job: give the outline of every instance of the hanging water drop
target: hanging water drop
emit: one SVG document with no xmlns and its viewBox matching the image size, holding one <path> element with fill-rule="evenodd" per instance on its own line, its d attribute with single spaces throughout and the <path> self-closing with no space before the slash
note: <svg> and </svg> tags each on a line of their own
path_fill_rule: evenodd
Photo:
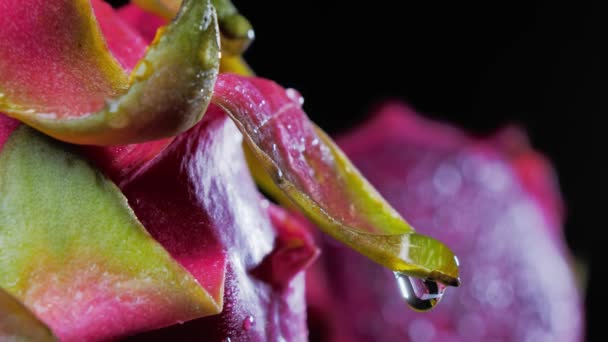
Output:
<svg viewBox="0 0 608 342">
<path fill-rule="evenodd" d="M 446 286 L 431 280 L 411 277 L 399 272 L 394 272 L 399 289 L 402 297 L 411 309 L 418 311 L 428 311 L 434 308 L 440 301 L 445 291 Z"/>
</svg>

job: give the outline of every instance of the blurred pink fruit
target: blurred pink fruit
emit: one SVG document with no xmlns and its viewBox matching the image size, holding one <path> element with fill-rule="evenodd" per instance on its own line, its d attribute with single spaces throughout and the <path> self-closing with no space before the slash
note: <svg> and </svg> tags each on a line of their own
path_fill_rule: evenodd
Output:
<svg viewBox="0 0 608 342">
<path fill-rule="evenodd" d="M 562 206 L 554 175 L 547 161 L 527 145 L 524 132 L 516 129 L 505 130 L 490 140 L 477 140 L 452 127 L 423 119 L 401 103 L 388 103 L 379 109 L 373 118 L 361 127 L 338 139 L 339 144 L 362 172 L 406 219 L 421 232 L 438 238 L 450 246 L 460 259 L 462 287 L 448 290 L 440 305 L 431 313 L 415 313 L 401 299 L 393 274 L 351 251 L 323 237 L 322 258 L 307 280 L 312 338 L 324 341 L 576 341 L 582 339 L 583 316 L 579 291 L 576 287 L 561 229 Z"/>
</svg>

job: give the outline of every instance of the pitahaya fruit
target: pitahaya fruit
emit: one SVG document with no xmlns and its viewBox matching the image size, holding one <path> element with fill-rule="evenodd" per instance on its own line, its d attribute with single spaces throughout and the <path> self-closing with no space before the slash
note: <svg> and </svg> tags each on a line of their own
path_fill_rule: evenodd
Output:
<svg viewBox="0 0 608 342">
<path fill-rule="evenodd" d="M 402 215 L 410 220 L 421 232 L 438 237 L 452 246 L 460 261 L 462 287 L 455 291 L 447 291 L 440 306 L 432 312 L 422 315 L 405 309 L 394 276 L 353 252 L 327 239 L 322 239 L 323 257 L 308 277 L 308 293 L 313 335 L 324 341 L 575 341 L 582 340 L 582 316 L 581 297 L 569 264 L 571 260 L 563 240 L 561 202 L 553 173 L 546 161 L 525 144 L 524 133 L 510 129 L 488 140 L 475 139 L 452 127 L 424 119 L 403 104 L 395 102 L 382 106 L 367 123 L 338 139 L 340 145 L 361 171 Z"/>
<path fill-rule="evenodd" d="M 0 310 L 25 319 L 0 332 L 0 338 L 28 334 L 12 328 L 50 329 L 61 341 L 168 338 L 306 341 L 303 271 L 319 253 L 304 227 L 288 213 L 261 200 L 250 177 L 245 160 L 259 185 L 286 205 L 305 214 L 329 234 L 377 262 L 397 271 L 450 285 L 458 284 L 458 268 L 452 251 L 438 241 L 419 234 L 366 182 L 332 141 L 304 115 L 300 94 L 267 80 L 217 73 L 221 71 L 249 72 L 240 55 L 252 38 L 249 26 L 228 0 L 162 1 L 175 20 L 159 30 L 145 52 L 146 41 L 125 11 L 125 22 L 101 0 L 0 1 L 0 112 L 0 139 L 0 288 L 9 292 Z"/>
</svg>

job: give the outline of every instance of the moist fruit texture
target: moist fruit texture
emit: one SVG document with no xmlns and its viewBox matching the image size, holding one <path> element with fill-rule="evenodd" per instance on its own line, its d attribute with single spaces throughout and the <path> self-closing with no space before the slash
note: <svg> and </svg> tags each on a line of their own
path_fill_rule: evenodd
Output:
<svg viewBox="0 0 608 342">
<path fill-rule="evenodd" d="M 435 236 L 453 246 L 460 262 L 462 285 L 458 290 L 447 291 L 440 305 L 432 312 L 423 315 L 403 309 L 404 304 L 398 300 L 399 292 L 391 273 L 377 267 L 355 253 L 326 239 L 322 239 L 323 256 L 308 278 L 308 294 L 313 326 L 324 326 L 326 341 L 461 341 L 484 340 L 541 341 L 573 341 L 582 339 L 582 314 L 580 297 L 571 269 L 561 230 L 561 204 L 553 173 L 547 163 L 526 145 L 521 132 L 511 129 L 489 139 L 480 140 L 471 138 L 455 128 L 423 119 L 401 103 L 389 103 L 377 110 L 371 120 L 337 140 L 354 163 L 392 205 L 423 233 Z M 509 147 L 504 145 L 505 134 L 511 134 Z"/>
<path fill-rule="evenodd" d="M 228 0 L 134 0 L 151 14 L 131 4 L 117 12 L 101 0 L 0 0 L 0 112 L 0 167 L 0 338 L 37 336 L 41 340 L 83 341 L 114 340 L 307 341 L 307 297 L 313 339 L 323 336 L 332 341 L 448 340 L 452 339 L 575 340 L 581 336 L 580 302 L 561 237 L 561 203 L 548 164 L 524 144 L 525 134 L 511 128 L 488 140 L 475 140 L 450 127 L 424 121 L 399 104 L 386 104 L 367 125 L 340 139 L 340 144 L 355 163 L 304 113 L 302 95 L 268 80 L 254 77 L 241 55 L 254 38 L 251 26 Z M 457 287 L 462 277 L 464 288 L 449 292 L 437 311 L 423 316 L 406 310 L 391 272 L 377 264 L 398 272 Z M 319 255 L 318 243 L 324 245 L 324 257 L 311 270 L 306 293 L 304 272 Z M 312 233 L 304 216 L 338 242 Z M 451 249 L 431 236 L 440 237 L 459 253 L 463 274 Z M 270 204 L 259 192 L 256 185 L 287 209 Z"/>
</svg>

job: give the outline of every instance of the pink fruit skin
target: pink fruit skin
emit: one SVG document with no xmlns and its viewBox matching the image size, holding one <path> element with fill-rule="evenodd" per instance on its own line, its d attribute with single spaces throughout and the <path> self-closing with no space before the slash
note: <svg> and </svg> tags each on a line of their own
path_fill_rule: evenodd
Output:
<svg viewBox="0 0 608 342">
<path fill-rule="evenodd" d="M 305 341 L 307 337 L 306 318 L 306 307 L 304 299 L 304 275 L 301 271 L 316 255 L 317 251 L 304 229 L 278 229 L 279 237 L 273 228 L 247 169 L 241 147 L 242 137 L 232 122 L 216 107 L 212 107 L 200 124 L 177 138 L 158 158 L 124 186 L 123 190 L 137 215 L 148 230 L 167 250 L 203 284 L 217 282 L 225 260 L 227 269 L 224 291 L 224 308 L 221 314 L 133 337 L 133 340 L 191 340 L 222 341 L 228 338 L 234 341 L 266 341 L 270 340 Z M 276 268 L 263 266 L 277 253 L 284 254 L 285 262 L 297 266 L 290 275 L 278 275 L 278 283 L 262 270 Z M 284 240 L 293 240 L 302 249 L 292 248 L 293 252 L 285 252 Z M 282 270 L 288 268 L 279 264 L 274 266 Z M 274 219 L 275 224 L 282 221 Z"/>
<path fill-rule="evenodd" d="M 144 11 L 135 5 L 131 4 L 127 4 L 118 10 L 120 17 L 139 33 L 144 40 L 148 43 L 152 42 L 156 34 L 158 28 L 166 24 L 167 21 L 157 16 Z"/>
<path fill-rule="evenodd" d="M 437 308 L 428 314 L 410 311 L 400 297 L 392 274 L 353 252 L 324 238 L 323 257 L 309 277 L 307 294 L 311 311 L 312 334 L 322 341 L 578 341 L 582 339 L 583 317 L 580 294 L 575 284 L 561 230 L 561 201 L 547 162 L 520 141 L 516 146 L 517 154 L 506 153 L 504 144 L 497 143 L 497 138 L 486 141 L 473 139 L 451 127 L 423 119 L 401 103 L 388 103 L 379 109 L 369 122 L 337 141 L 361 171 L 418 231 L 440 239 L 452 248 L 460 259 L 462 286 L 456 289 L 450 288 Z"/>
<path fill-rule="evenodd" d="M 11 98 L 16 98 L 60 116 L 66 113 L 81 113 L 102 108 L 105 97 L 113 93 L 113 82 L 102 72 L 98 72 L 104 64 L 94 53 L 90 37 L 83 33 L 88 31 L 88 17 L 81 15 L 69 1 L 63 0 L 5 0 L 0 3 L 0 61 L 0 75 L 2 76 L 3 92 L 8 92 Z M 52 30 L 55 34 L 47 34 Z M 71 18 L 65 21 L 66 16 Z"/>
<path fill-rule="evenodd" d="M 126 71 L 130 72 L 146 51 L 148 42 L 125 21 L 121 19 L 114 9 L 101 0 L 92 0 L 91 2 L 95 15 L 108 46 L 114 56 Z M 151 160 L 171 142 L 172 138 L 138 144 L 106 147 L 86 146 L 83 150 L 108 176 L 118 183 L 127 179 L 141 167 Z M 49 28 L 41 28 L 34 24 L 26 22 L 20 26 L 33 30 L 38 29 L 26 37 L 32 41 L 32 48 L 18 51 L 21 54 L 32 54 L 27 58 L 34 60 L 39 59 L 43 60 L 33 63 L 36 68 L 49 68 L 48 60 L 43 56 L 37 56 L 46 49 L 38 45 L 41 40 L 35 36 L 45 36 L 43 31 Z M 19 125 L 18 121 L 8 118 L 0 112 L 0 148 L 13 130 Z M 54 94 L 58 89 L 62 92 L 59 97 L 63 98 L 77 91 L 70 91 L 71 87 L 78 87 L 80 83 L 75 78 L 68 80 L 60 86 L 55 85 L 49 94 Z M 73 106 L 76 108 L 99 109 L 102 102 L 96 99 L 89 105 L 90 99 L 81 97 L 68 96 L 74 101 L 83 102 Z M 11 5 L 11 9 L 15 12 L 19 5 Z M 157 26 L 144 26 L 152 28 L 155 33 Z M 20 58 L 18 54 L 11 58 Z M 141 9 L 136 11 L 142 15 Z M 0 30 L 1 35 L 5 30 Z"/>
<path fill-rule="evenodd" d="M 120 19 L 115 10 L 108 4 L 100 0 L 92 0 L 91 3 L 96 17 L 109 48 L 112 53 L 126 71 L 130 72 L 140 59 L 144 56 L 148 43 L 145 39 L 135 32 L 133 28 L 126 22 Z"/>
</svg>

